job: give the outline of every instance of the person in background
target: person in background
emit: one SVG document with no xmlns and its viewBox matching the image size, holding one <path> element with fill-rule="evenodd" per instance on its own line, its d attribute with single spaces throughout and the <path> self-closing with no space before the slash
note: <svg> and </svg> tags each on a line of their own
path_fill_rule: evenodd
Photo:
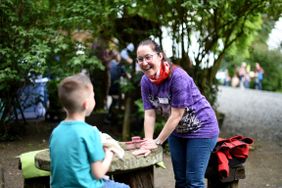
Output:
<svg viewBox="0 0 282 188">
<path fill-rule="evenodd" d="M 260 65 L 259 63 L 256 63 L 255 74 L 255 89 L 262 90 L 262 83 L 264 76 L 264 70 Z"/>
<path fill-rule="evenodd" d="M 127 63 L 128 64 L 132 64 L 133 60 L 130 56 L 129 53 L 133 52 L 134 51 L 134 47 L 133 43 L 129 43 L 126 48 L 122 49 L 120 53 L 121 57 L 121 59 Z"/>
<path fill-rule="evenodd" d="M 134 51 L 135 48 L 133 43 L 129 43 L 126 48 L 122 49 L 121 53 L 120 51 L 121 59 L 121 63 L 126 65 L 128 64 L 132 64 L 133 60 L 134 59 L 132 59 L 130 54 Z M 141 71 L 139 66 L 138 65 L 137 63 L 136 65 L 134 65 L 135 72 L 138 73 Z"/>
<path fill-rule="evenodd" d="M 241 89 L 245 88 L 245 82 L 247 71 L 246 69 L 247 65 L 245 62 L 243 62 L 240 67 L 239 69 L 239 73 L 240 87 Z"/>
<path fill-rule="evenodd" d="M 224 85 L 225 86 L 230 86 L 231 84 L 231 77 L 230 77 L 228 69 L 226 69 L 225 72 Z"/>
<path fill-rule="evenodd" d="M 250 72 L 250 65 L 246 63 L 244 63 L 245 65 L 245 73 L 243 81 L 245 82 L 243 82 L 244 88 L 250 89 L 248 88 L 250 88 L 250 79 L 251 81 Z"/>
<path fill-rule="evenodd" d="M 231 80 L 231 86 L 235 88 L 239 87 L 240 83 L 239 77 L 237 73 L 235 73 Z"/>
<path fill-rule="evenodd" d="M 61 81 L 58 88 L 58 92 L 59 98 L 66 112 L 66 117 L 52 132 L 49 145 L 51 162 L 51 176 L 50 183 L 52 188 L 74 187 L 103 188 L 113 187 L 118 188 L 127 188 L 130 186 L 107 179 L 104 179 L 105 175 L 108 171 L 114 155 L 113 151 L 102 145 L 100 134 L 99 130 L 85 122 L 85 117 L 90 115 L 95 106 L 93 86 L 89 78 L 84 74 L 80 73 L 66 78 Z"/>
<path fill-rule="evenodd" d="M 236 64 L 234 67 L 234 73 L 231 79 L 231 86 L 235 88 L 239 87 L 240 85 L 239 73 L 239 69 Z"/>
<path fill-rule="evenodd" d="M 219 133 L 219 129 L 217 119 L 214 111 L 206 98 L 202 95 L 191 77 L 181 68 L 172 64 L 158 44 L 154 41 L 150 39 L 146 39 L 139 44 L 137 50 L 137 62 L 144 74 L 141 80 L 141 91 L 144 108 L 144 123 L 145 141 L 141 144 L 141 148 L 133 153 L 136 155 L 148 155 L 152 149 L 154 149 L 161 145 L 168 139 L 169 148 L 171 155 L 172 162 L 175 179 L 175 187 L 180 188 L 193 187 L 204 188 L 204 177 L 211 153 L 216 144 Z M 162 130 L 156 138 L 153 137 L 157 114 L 160 114 L 167 118 Z"/>
<path fill-rule="evenodd" d="M 111 97 L 110 101 L 111 100 L 109 107 L 109 112 L 105 120 L 106 123 L 109 123 L 111 120 L 112 122 L 112 117 L 114 113 L 114 109 L 120 107 L 120 103 L 122 99 L 122 94 L 120 86 L 121 79 L 122 77 L 130 79 L 130 74 L 126 72 L 124 65 L 120 63 L 121 59 L 119 52 L 114 50 L 112 51 L 111 52 L 111 56 L 112 58 L 110 62 L 109 61 L 110 79 L 111 81 L 109 91 L 109 96 Z"/>
</svg>

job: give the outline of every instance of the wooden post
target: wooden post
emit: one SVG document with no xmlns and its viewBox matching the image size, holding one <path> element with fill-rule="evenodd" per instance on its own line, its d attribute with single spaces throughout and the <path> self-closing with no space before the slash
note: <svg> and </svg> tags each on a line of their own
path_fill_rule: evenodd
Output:
<svg viewBox="0 0 282 188">
<path fill-rule="evenodd" d="M 0 188 L 5 188 L 4 177 L 4 170 L 1 164 L 0 165 Z"/>
<path fill-rule="evenodd" d="M 243 165 L 242 164 L 235 167 L 231 167 L 229 168 L 230 172 L 229 176 L 225 178 L 221 179 L 219 176 L 217 168 L 214 166 L 209 166 L 206 172 L 206 177 L 208 180 L 208 188 L 239 188 L 239 179 L 244 179 L 245 177 L 245 169 Z"/>
<path fill-rule="evenodd" d="M 125 103 L 125 109 L 123 123 L 122 134 L 122 138 L 123 140 L 127 140 L 129 138 L 130 128 L 130 121 L 131 109 L 131 105 L 132 101 L 130 97 L 126 96 Z"/>
<path fill-rule="evenodd" d="M 222 182 L 217 178 L 213 179 L 208 179 L 208 188 L 239 188 L 239 184 L 238 186 L 239 180 L 233 180 L 232 182 L 228 182 L 224 183 Z"/>
<path fill-rule="evenodd" d="M 148 166 L 150 167 L 141 168 L 136 170 L 135 169 L 133 173 L 132 171 L 125 172 L 118 174 L 113 174 L 113 179 L 118 182 L 122 182 L 128 185 L 132 188 L 154 188 L 154 179 L 153 170 L 153 166 Z M 134 172 L 134 176 L 132 175 Z"/>
<path fill-rule="evenodd" d="M 43 176 L 45 177 L 40 177 L 25 179 L 24 182 L 24 188 L 50 188 L 50 180 L 49 176 Z"/>
</svg>

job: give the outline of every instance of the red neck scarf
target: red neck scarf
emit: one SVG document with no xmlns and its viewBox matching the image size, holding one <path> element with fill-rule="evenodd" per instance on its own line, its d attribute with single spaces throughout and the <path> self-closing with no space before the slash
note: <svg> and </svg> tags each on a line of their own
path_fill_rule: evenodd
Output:
<svg viewBox="0 0 282 188">
<path fill-rule="evenodd" d="M 166 78 L 168 78 L 171 72 L 170 65 L 168 62 L 165 61 L 161 63 L 160 71 L 155 75 L 150 77 L 149 78 L 151 82 L 158 85 L 162 83 Z"/>
</svg>

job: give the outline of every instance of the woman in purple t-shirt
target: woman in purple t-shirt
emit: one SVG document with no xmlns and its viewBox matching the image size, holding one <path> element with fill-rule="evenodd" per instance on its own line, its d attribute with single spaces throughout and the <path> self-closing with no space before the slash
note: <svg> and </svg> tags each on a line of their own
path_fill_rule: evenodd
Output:
<svg viewBox="0 0 282 188">
<path fill-rule="evenodd" d="M 175 187 L 204 187 L 204 177 L 210 156 L 218 138 L 219 130 L 216 117 L 214 111 L 207 100 L 200 92 L 191 77 L 181 68 L 172 64 L 167 58 L 165 54 L 157 43 L 150 39 L 142 41 L 138 46 L 137 51 L 137 62 L 144 73 L 141 82 L 141 90 L 145 113 L 144 114 L 144 122 L 145 140 L 140 150 L 135 154 L 149 154 L 151 149 L 155 149 L 159 145 L 168 140 L 175 177 Z M 167 120 L 162 130 L 156 139 L 153 138 L 154 129 L 157 112 L 167 118 Z"/>
</svg>

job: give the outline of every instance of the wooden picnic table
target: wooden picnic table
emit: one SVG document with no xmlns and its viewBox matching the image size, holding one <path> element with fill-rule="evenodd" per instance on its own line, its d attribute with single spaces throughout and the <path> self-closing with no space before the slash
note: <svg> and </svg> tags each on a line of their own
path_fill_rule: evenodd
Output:
<svg viewBox="0 0 282 188">
<path fill-rule="evenodd" d="M 160 146 L 154 150 L 146 157 L 142 156 L 134 156 L 132 153 L 133 150 L 125 150 L 125 154 L 123 160 L 116 157 L 115 156 L 113 160 L 109 170 L 108 175 L 116 181 L 128 184 L 132 188 L 154 188 L 154 165 L 159 162 L 163 161 L 163 150 L 161 146 Z M 35 155 L 35 166 L 42 170 L 50 171 L 50 160 L 49 149 L 40 152 Z M 119 143 L 124 149 L 125 147 L 125 143 Z"/>
</svg>

